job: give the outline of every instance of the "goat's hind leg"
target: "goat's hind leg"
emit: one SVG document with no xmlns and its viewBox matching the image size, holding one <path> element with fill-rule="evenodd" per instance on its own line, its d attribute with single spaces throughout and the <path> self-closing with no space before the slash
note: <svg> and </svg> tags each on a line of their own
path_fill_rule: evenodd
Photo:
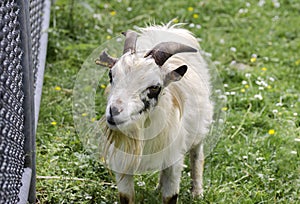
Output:
<svg viewBox="0 0 300 204">
<path fill-rule="evenodd" d="M 202 145 L 201 143 L 197 145 L 190 150 L 190 161 L 191 169 L 192 189 L 192 193 L 193 197 L 203 196 L 203 176 L 204 164 L 204 160 L 203 143 Z"/>
</svg>

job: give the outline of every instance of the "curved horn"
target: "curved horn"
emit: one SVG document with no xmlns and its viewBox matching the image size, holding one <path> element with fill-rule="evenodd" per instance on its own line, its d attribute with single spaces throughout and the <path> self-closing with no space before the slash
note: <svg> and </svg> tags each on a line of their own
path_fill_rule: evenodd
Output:
<svg viewBox="0 0 300 204">
<path fill-rule="evenodd" d="M 95 62 L 98 66 L 99 65 L 111 68 L 115 65 L 114 64 L 119 60 L 116 58 L 114 58 L 108 55 L 106 51 L 102 51 L 99 57 L 99 59 L 96 59 Z"/>
<path fill-rule="evenodd" d="M 177 53 L 188 52 L 197 52 L 197 49 L 191 47 L 180 43 L 172 42 L 162 42 L 155 46 L 152 50 L 147 53 L 144 57 L 147 57 L 151 55 L 154 59 L 157 65 L 161 66 L 173 55 Z"/>
<path fill-rule="evenodd" d="M 138 35 L 135 31 L 127 30 L 129 31 L 123 32 L 121 33 L 126 37 L 124 47 L 123 54 L 127 53 L 129 50 L 131 53 L 132 54 L 136 52 L 136 43 Z"/>
</svg>

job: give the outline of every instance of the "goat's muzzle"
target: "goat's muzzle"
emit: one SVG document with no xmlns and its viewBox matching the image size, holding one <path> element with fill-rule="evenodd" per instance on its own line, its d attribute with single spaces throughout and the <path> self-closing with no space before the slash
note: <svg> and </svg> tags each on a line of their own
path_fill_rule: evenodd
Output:
<svg viewBox="0 0 300 204">
<path fill-rule="evenodd" d="M 124 122 L 120 121 L 117 121 L 115 118 L 124 110 L 121 108 L 119 108 L 112 105 L 112 106 L 109 107 L 109 113 L 106 117 L 107 123 L 112 126 L 115 126 L 120 124 Z"/>
</svg>

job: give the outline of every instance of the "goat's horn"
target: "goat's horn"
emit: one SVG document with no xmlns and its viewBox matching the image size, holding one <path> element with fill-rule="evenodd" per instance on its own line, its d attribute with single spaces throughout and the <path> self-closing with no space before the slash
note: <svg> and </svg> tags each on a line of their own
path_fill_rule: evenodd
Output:
<svg viewBox="0 0 300 204">
<path fill-rule="evenodd" d="M 157 45 L 150 51 L 144 56 L 147 57 L 151 55 L 152 55 L 157 65 L 161 66 L 173 55 L 177 53 L 188 52 L 197 52 L 197 49 L 191 47 L 180 43 L 172 42 L 162 42 Z"/>
<path fill-rule="evenodd" d="M 99 65 L 111 68 L 115 65 L 114 64 L 119 60 L 116 58 L 114 58 L 108 55 L 106 51 L 102 51 L 99 57 L 99 59 L 96 59 L 95 62 L 98 66 Z"/>
<path fill-rule="evenodd" d="M 136 52 L 136 43 L 138 35 L 135 31 L 127 30 L 129 31 L 123 32 L 121 33 L 126 37 L 124 47 L 123 54 L 127 53 L 129 50 L 131 53 L 132 54 Z"/>
</svg>

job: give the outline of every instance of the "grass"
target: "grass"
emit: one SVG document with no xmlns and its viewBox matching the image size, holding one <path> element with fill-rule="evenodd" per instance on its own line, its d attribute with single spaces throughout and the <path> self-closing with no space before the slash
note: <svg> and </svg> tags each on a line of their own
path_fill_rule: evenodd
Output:
<svg viewBox="0 0 300 204">
<path fill-rule="evenodd" d="M 74 0 L 57 0 L 52 7 L 49 35 L 48 53 L 40 115 L 37 133 L 37 189 L 38 203 L 113 203 L 117 201 L 117 191 L 113 175 L 94 158 L 87 153 L 75 131 L 72 115 L 72 91 L 77 74 L 82 64 L 92 51 L 107 40 L 118 36 L 121 31 L 144 25 L 150 22 L 165 23 L 174 18 L 180 22 L 186 23 L 185 27 L 191 30 L 199 38 L 201 46 L 206 52 L 211 53 L 211 58 L 220 74 L 224 87 L 228 103 L 222 109 L 228 114 L 222 136 L 214 150 L 206 159 L 204 179 L 205 193 L 203 199 L 192 200 L 190 190 L 189 167 L 188 163 L 182 174 L 181 190 L 178 203 L 300 203 L 300 85 L 300 32 L 299 21 L 300 3 L 296 0 L 275 1 L 265 1 L 264 5 L 259 5 L 262 1 L 244 1 L 240 0 L 224 1 L 220 0 L 210 1 L 159 1 L 155 0 L 133 1 L 126 0 L 112 1 L 102 1 L 88 0 L 79 2 Z M 136 176 L 136 195 L 138 203 L 160 203 L 161 199 L 154 190 L 157 182 L 157 173 Z"/>
</svg>

